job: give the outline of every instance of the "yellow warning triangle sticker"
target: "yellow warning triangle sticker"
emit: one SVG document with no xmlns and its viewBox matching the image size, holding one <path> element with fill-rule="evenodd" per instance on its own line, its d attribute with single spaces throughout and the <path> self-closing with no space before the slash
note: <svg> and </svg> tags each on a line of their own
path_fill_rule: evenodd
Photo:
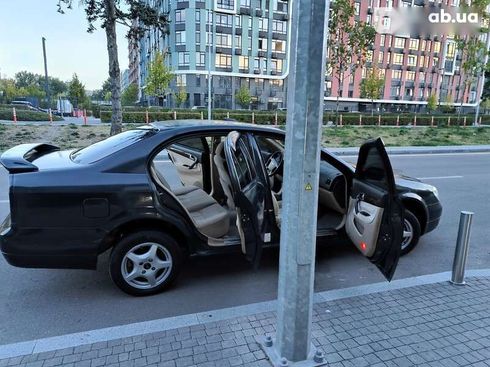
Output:
<svg viewBox="0 0 490 367">
<path fill-rule="evenodd" d="M 307 191 L 311 191 L 312 189 L 312 187 L 310 183 L 307 183 L 305 186 L 305 190 Z"/>
</svg>

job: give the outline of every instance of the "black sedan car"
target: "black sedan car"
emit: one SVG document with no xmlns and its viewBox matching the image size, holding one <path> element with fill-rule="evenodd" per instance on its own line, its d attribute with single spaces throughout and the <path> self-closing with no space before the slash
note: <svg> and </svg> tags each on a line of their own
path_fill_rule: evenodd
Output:
<svg viewBox="0 0 490 367">
<path fill-rule="evenodd" d="M 162 291 L 176 279 L 186 256 L 241 250 L 248 260 L 258 266 L 262 248 L 279 244 L 283 177 L 284 131 L 255 125 L 194 121 L 178 121 L 169 123 L 156 123 L 122 133 L 79 150 L 63 151 L 50 144 L 22 144 L 7 151 L 0 157 L 0 163 L 10 172 L 10 216 L 5 220 L 0 237 L 1 252 L 9 263 L 17 267 L 95 269 L 99 254 L 111 250 L 110 275 L 119 288 L 132 295 L 147 295 Z M 379 138 L 368 142 L 361 148 L 356 168 L 323 149 L 321 155 L 317 235 L 319 239 L 340 236 L 347 238 L 391 280 L 400 254 L 406 253 L 415 247 L 421 235 L 437 227 L 442 209 L 434 187 L 406 177 L 395 178 L 382 142 Z"/>
</svg>

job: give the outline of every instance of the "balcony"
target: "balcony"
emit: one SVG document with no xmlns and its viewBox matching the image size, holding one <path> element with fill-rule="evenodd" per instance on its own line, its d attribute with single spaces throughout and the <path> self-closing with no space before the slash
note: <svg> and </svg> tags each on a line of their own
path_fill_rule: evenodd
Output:
<svg viewBox="0 0 490 367">
<path fill-rule="evenodd" d="M 258 54 L 258 57 L 266 57 L 267 55 L 267 51 L 261 50 L 259 50 L 257 54 Z"/>
<path fill-rule="evenodd" d="M 255 15 L 258 17 L 262 17 L 263 16 L 263 12 L 262 9 L 256 9 L 255 11 Z"/>
<path fill-rule="evenodd" d="M 243 15 L 251 15 L 251 9 L 248 7 L 240 7 L 239 13 Z"/>
<path fill-rule="evenodd" d="M 259 30 L 259 37 L 262 38 L 267 38 L 268 36 L 268 31 L 264 30 Z"/>
<path fill-rule="evenodd" d="M 239 27 L 235 28 L 235 34 L 238 35 L 242 35 L 242 28 L 237 28 Z"/>
<path fill-rule="evenodd" d="M 235 55 L 242 55 L 242 50 L 240 49 L 235 49 L 234 52 Z"/>
</svg>

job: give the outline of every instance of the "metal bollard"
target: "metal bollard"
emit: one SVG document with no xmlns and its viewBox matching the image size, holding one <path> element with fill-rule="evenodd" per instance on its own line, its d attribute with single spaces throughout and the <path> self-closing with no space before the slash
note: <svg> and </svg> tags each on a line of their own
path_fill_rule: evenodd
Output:
<svg viewBox="0 0 490 367">
<path fill-rule="evenodd" d="M 472 220 L 474 213 L 466 211 L 462 211 L 461 213 L 458 234 L 454 258 L 453 263 L 452 272 L 451 283 L 455 285 L 465 285 L 464 277 L 466 262 L 468 254 L 469 243 L 471 228 Z"/>
</svg>

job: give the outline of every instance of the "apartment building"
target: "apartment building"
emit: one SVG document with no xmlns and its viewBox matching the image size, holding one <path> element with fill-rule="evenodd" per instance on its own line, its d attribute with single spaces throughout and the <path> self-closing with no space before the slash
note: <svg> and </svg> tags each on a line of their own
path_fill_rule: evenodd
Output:
<svg viewBox="0 0 490 367">
<path fill-rule="evenodd" d="M 240 106 L 235 100 L 236 91 L 243 86 L 250 91 L 252 98 L 251 109 L 272 109 L 284 107 L 286 102 L 285 81 L 288 71 L 289 25 L 290 2 L 281 0 L 187 0 L 183 1 L 161 0 L 146 0 L 149 4 L 169 14 L 170 24 L 170 33 L 164 37 L 156 30 L 149 31 L 139 44 L 140 85 L 144 95 L 145 82 L 149 64 L 156 51 L 165 52 L 167 62 L 176 75 L 176 80 L 171 84 L 170 98 L 164 101 L 165 105 L 172 106 L 172 93 L 181 88 L 185 88 L 189 96 L 187 106 L 202 106 L 207 104 L 209 75 L 211 75 L 212 101 L 214 108 L 249 108 L 249 106 Z"/>
<path fill-rule="evenodd" d="M 361 82 L 371 68 L 377 68 L 380 74 L 385 80 L 384 87 L 376 107 L 383 111 L 419 111 L 424 109 L 429 95 L 434 94 L 442 104 L 449 102 L 459 106 L 463 102 L 464 107 L 471 108 L 476 101 L 477 91 L 480 85 L 477 81 L 465 90 L 464 83 L 466 77 L 461 69 L 461 55 L 457 50 L 454 38 L 446 34 L 422 37 L 415 35 L 408 35 L 404 37 L 385 34 L 377 34 L 374 44 L 369 48 L 366 65 L 344 79 L 341 86 L 337 79 L 331 75 L 326 75 L 325 90 L 325 105 L 327 109 L 335 109 L 335 101 L 340 90 L 341 109 L 349 111 L 361 111 L 372 108 L 370 102 L 363 98 L 361 91 Z M 372 24 L 375 20 L 374 9 L 378 7 L 418 7 L 442 4 L 453 6 L 459 5 L 459 1 L 451 0 L 439 0 L 435 1 L 423 0 L 364 0 L 355 2 L 356 12 L 356 19 Z"/>
<path fill-rule="evenodd" d="M 166 54 L 166 61 L 176 75 L 176 80 L 172 83 L 168 100 L 157 102 L 173 107 L 172 93 L 184 87 L 188 95 L 187 107 L 207 105 L 209 74 L 212 81 L 212 102 L 214 108 L 249 108 L 239 105 L 235 99 L 236 91 L 244 85 L 252 95 L 251 109 L 274 109 L 287 107 L 286 93 L 290 42 L 290 19 L 292 0 L 146 0 L 148 4 L 168 13 L 170 21 L 170 33 L 165 36 L 152 29 L 132 50 L 137 50 L 138 57 L 132 56 L 131 76 L 137 68 L 134 60 L 139 60 L 139 82 L 144 100 L 150 99 L 144 93 L 148 66 L 157 50 Z M 380 110 L 401 111 L 405 110 L 418 111 L 423 109 L 429 95 L 435 94 L 441 102 L 451 101 L 457 105 L 462 101 L 468 107 L 475 103 L 478 83 L 463 91 L 464 76 L 461 70 L 461 57 L 456 50 L 455 42 L 447 35 L 434 35 L 427 37 L 411 36 L 401 37 L 385 34 L 377 34 L 374 44 L 370 48 L 366 64 L 344 79 L 342 85 L 331 75 L 325 75 L 325 109 L 334 109 L 339 90 L 341 110 L 360 111 L 371 108 L 371 102 L 361 96 L 361 83 L 370 68 L 376 67 L 386 81 L 380 98 L 376 103 Z M 356 14 L 354 18 L 373 24 L 375 7 L 428 6 L 432 3 L 459 4 L 454 0 L 355 0 Z"/>
</svg>

